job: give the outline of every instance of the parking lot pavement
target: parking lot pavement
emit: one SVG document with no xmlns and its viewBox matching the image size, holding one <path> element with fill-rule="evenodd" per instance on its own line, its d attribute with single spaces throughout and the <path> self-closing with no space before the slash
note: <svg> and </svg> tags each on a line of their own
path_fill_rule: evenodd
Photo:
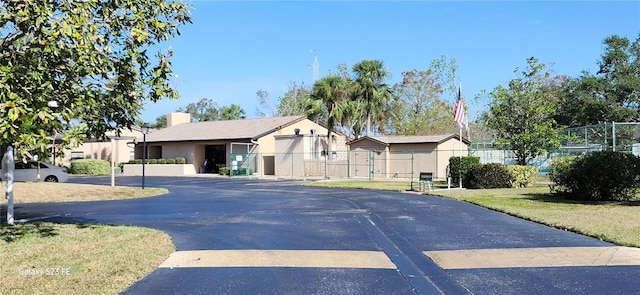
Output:
<svg viewBox="0 0 640 295">
<path fill-rule="evenodd" d="M 167 187 L 171 192 L 163 196 L 135 200 L 57 204 L 23 204 L 16 214 L 30 217 L 58 215 L 50 220 L 69 222 L 95 222 L 138 225 L 161 229 L 170 234 L 178 250 L 155 271 L 127 290 L 123 294 L 494 294 L 640 294 L 638 249 L 619 247 L 595 239 L 529 222 L 462 202 L 443 198 L 388 192 L 302 187 L 298 181 L 269 181 L 233 179 L 149 177 L 148 185 Z M 109 184 L 107 179 L 87 177 L 71 179 L 76 182 Z M 118 177 L 119 184 L 137 185 L 138 178 Z"/>
</svg>

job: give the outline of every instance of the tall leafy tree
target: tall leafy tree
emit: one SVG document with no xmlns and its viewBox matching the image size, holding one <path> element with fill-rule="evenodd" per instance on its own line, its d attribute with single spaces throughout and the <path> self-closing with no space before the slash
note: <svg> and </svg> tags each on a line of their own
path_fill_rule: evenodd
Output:
<svg viewBox="0 0 640 295">
<path fill-rule="evenodd" d="M 558 101 L 554 89 L 554 80 L 544 64 L 539 63 L 535 57 L 527 58 L 527 69 L 521 72 L 517 69 L 513 72 L 518 76 L 509 82 L 507 89 L 501 86 L 496 87 L 490 94 L 493 99 L 488 112 L 485 116 L 487 126 L 495 131 L 495 142 L 514 152 L 518 164 L 525 165 L 527 160 L 556 149 L 560 146 L 561 136 L 557 124 L 553 118 L 557 110 Z"/>
<path fill-rule="evenodd" d="M 177 94 L 168 81 L 172 75 L 170 60 L 171 51 L 159 51 L 152 56 L 158 44 L 179 34 L 179 26 L 190 22 L 188 3 L 161 0 L 123 1 L 104 0 L 98 1 L 54 0 L 46 1 L 15 0 L 0 2 L 0 118 L 0 146 L 13 145 L 22 156 L 27 156 L 32 150 L 46 155 L 47 146 L 52 140 L 52 131 L 62 135 L 63 146 L 68 146 L 74 142 L 81 142 L 84 137 L 103 137 L 106 130 L 120 130 L 133 126 L 146 99 L 154 102 L 162 98 L 177 98 Z"/>
<path fill-rule="evenodd" d="M 331 152 L 331 134 L 334 130 L 334 128 L 340 120 L 341 113 L 341 107 L 345 101 L 349 99 L 351 95 L 350 93 L 351 89 L 349 81 L 339 76 L 331 74 L 319 80 L 314 83 L 312 90 L 306 101 L 306 112 L 310 119 L 314 120 L 316 118 L 326 109 L 327 127 L 328 131 L 327 138 L 327 151 Z"/>
<path fill-rule="evenodd" d="M 285 94 L 281 97 L 279 99 L 277 107 L 278 113 L 281 116 L 288 116 L 305 115 L 305 110 L 304 101 L 306 96 L 310 94 L 311 90 L 309 86 L 308 86 L 303 83 L 297 84 L 295 81 L 289 84 L 289 88 Z"/>
<path fill-rule="evenodd" d="M 366 115 L 366 135 L 369 136 L 372 129 L 372 118 L 377 123 L 384 114 L 383 110 L 389 100 L 392 96 L 392 92 L 390 87 L 384 83 L 385 79 L 389 76 L 389 71 L 384 65 L 382 60 L 364 60 L 354 65 L 352 69 L 355 75 L 355 84 L 354 91 L 356 100 L 360 102 Z"/>
<path fill-rule="evenodd" d="M 192 121 L 193 122 L 214 121 L 219 119 L 220 115 L 220 111 L 218 108 L 217 104 L 214 100 L 207 98 L 203 98 L 198 101 L 194 103 L 188 103 L 185 108 L 180 108 L 176 111 L 182 112 L 189 113 Z"/>
<path fill-rule="evenodd" d="M 242 109 L 239 105 L 235 104 L 231 104 L 230 106 L 223 106 L 220 110 L 220 120 L 232 120 L 245 119 L 246 117 L 244 109 Z"/>
<path fill-rule="evenodd" d="M 457 91 L 455 83 L 458 79 L 455 74 L 457 67 L 454 60 L 448 60 L 443 55 L 441 58 L 434 60 L 426 71 L 415 70 L 404 72 L 402 81 L 394 85 L 393 90 L 394 95 L 389 106 L 389 115 L 388 132 L 397 135 L 426 135 L 447 133 L 451 131 L 452 125 L 451 115 L 453 112 L 452 105 L 442 98 L 449 96 Z"/>
<path fill-rule="evenodd" d="M 556 116 L 558 123 L 571 127 L 599 124 L 612 121 L 623 122 L 636 121 L 640 120 L 640 35 L 634 41 L 614 35 L 604 39 L 605 50 L 599 62 L 599 71 L 594 75 L 585 70 L 579 77 L 566 80 L 562 86 L 562 107 L 563 111 Z"/>
</svg>

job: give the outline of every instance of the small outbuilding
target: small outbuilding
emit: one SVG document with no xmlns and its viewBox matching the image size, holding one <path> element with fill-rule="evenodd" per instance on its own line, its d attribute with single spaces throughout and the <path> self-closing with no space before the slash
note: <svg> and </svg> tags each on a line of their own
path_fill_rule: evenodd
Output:
<svg viewBox="0 0 640 295">
<path fill-rule="evenodd" d="M 369 172 L 375 177 L 391 178 L 389 177 L 409 178 L 416 177 L 421 172 L 432 172 L 435 179 L 446 179 L 449 158 L 453 156 L 468 156 L 471 142 L 465 138 L 460 139 L 459 134 L 448 134 L 446 135 L 414 136 L 365 136 L 348 142 L 351 153 L 370 154 L 371 156 L 352 157 L 353 166 L 370 166 Z"/>
</svg>

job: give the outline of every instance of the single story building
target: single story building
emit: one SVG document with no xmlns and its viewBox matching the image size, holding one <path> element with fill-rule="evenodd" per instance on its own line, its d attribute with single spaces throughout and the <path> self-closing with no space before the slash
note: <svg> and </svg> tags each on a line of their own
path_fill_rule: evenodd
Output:
<svg viewBox="0 0 640 295">
<path fill-rule="evenodd" d="M 112 131 L 106 134 L 107 141 L 99 141 L 95 139 L 86 140 L 80 145 L 69 150 L 64 150 L 64 157 L 60 158 L 54 158 L 53 163 L 57 165 L 69 166 L 71 161 L 75 159 L 95 159 L 106 160 L 110 162 L 113 160 L 115 164 L 123 162 L 127 162 L 135 157 L 134 151 L 137 138 L 143 136 L 139 126 L 133 126 L 131 130 L 126 129 L 121 131 L 119 136 Z"/>
<path fill-rule="evenodd" d="M 167 127 L 159 130 L 151 130 L 146 136 L 147 158 L 152 159 L 181 157 L 186 159 L 187 164 L 193 164 L 196 173 L 218 173 L 221 167 L 228 167 L 232 169 L 240 167 L 250 169 L 255 173 L 262 175 L 276 175 L 276 155 L 282 154 L 292 150 L 291 144 L 297 142 L 285 140 L 284 144 L 276 144 L 277 138 L 314 136 L 316 140 L 314 148 L 319 152 L 327 149 L 327 129 L 303 116 L 293 116 L 199 122 L 190 122 L 190 115 L 186 113 L 169 113 L 167 117 Z M 332 146 L 341 145 L 345 146 L 346 140 L 343 134 L 335 132 L 331 135 L 333 140 Z M 135 152 L 135 158 L 141 159 L 143 154 L 143 138 L 138 137 Z"/>
<path fill-rule="evenodd" d="M 453 156 L 468 156 L 471 142 L 465 138 L 460 139 L 459 134 L 449 134 L 445 135 L 417 136 L 366 136 L 348 142 L 350 152 L 355 155 L 363 155 L 358 157 L 351 156 L 351 166 L 358 167 L 368 167 L 367 172 L 372 173 L 374 177 L 388 178 L 393 177 L 406 178 L 418 176 L 419 172 L 433 172 L 434 178 L 446 179 L 449 158 Z"/>
</svg>

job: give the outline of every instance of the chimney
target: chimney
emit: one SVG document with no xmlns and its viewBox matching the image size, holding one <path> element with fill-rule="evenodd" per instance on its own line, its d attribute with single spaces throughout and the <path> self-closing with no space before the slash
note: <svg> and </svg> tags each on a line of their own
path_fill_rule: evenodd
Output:
<svg viewBox="0 0 640 295">
<path fill-rule="evenodd" d="M 170 113 L 166 115 L 167 127 L 171 127 L 180 124 L 186 123 L 190 123 L 191 122 L 190 115 L 191 114 L 187 113 L 173 112 L 175 113 Z"/>
</svg>

